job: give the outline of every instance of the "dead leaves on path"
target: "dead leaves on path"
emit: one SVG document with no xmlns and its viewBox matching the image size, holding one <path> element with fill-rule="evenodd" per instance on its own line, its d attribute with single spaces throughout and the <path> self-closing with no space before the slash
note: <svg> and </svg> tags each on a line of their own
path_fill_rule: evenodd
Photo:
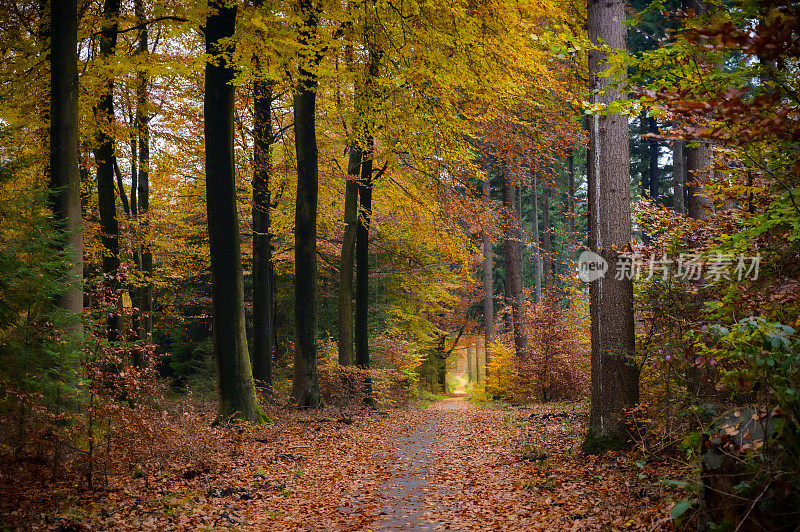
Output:
<svg viewBox="0 0 800 532">
<path fill-rule="evenodd" d="M 405 460 L 388 460 L 386 451 L 421 421 L 437 415 L 438 437 L 425 452 L 427 481 L 419 487 L 423 516 L 441 529 L 468 530 L 669 530 L 669 491 L 657 479 L 668 472 L 669 465 L 638 467 L 635 456 L 617 453 L 599 457 L 583 457 L 577 450 L 584 429 L 585 407 L 544 405 L 515 409 L 460 408 L 432 411 L 395 410 L 386 415 L 366 412 L 352 416 L 348 425 L 330 413 L 269 412 L 275 423 L 261 427 L 207 428 L 191 437 L 204 440 L 203 454 L 179 453 L 157 470 L 113 471 L 105 491 L 84 491 L 64 482 L 46 487 L 30 485 L 6 471 L 0 482 L 0 525 L 30 529 L 124 530 L 207 529 L 308 530 L 366 530 L 376 528 L 390 503 L 384 489 L 399 469 L 410 469 Z M 185 440 L 176 439 L 172 444 L 190 447 L 196 443 L 185 433 Z"/>
<path fill-rule="evenodd" d="M 641 479 L 642 471 L 632 454 L 612 453 L 599 457 L 581 455 L 578 449 L 585 430 L 586 409 L 584 405 L 537 405 L 532 407 L 509 409 L 474 409 L 467 412 L 464 419 L 452 418 L 450 428 L 453 438 L 448 450 L 437 462 L 434 497 L 444 508 L 455 507 L 456 511 L 430 511 L 431 520 L 450 523 L 450 528 L 464 530 L 671 530 L 664 490 L 659 484 Z M 648 473 L 655 476 L 666 472 L 652 468 Z"/>
</svg>

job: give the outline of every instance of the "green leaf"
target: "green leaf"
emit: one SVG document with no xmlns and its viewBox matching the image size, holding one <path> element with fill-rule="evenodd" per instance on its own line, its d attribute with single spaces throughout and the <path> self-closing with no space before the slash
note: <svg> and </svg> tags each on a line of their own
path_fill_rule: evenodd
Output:
<svg viewBox="0 0 800 532">
<path fill-rule="evenodd" d="M 678 480 L 668 479 L 662 479 L 661 478 L 660 483 L 665 485 L 683 488 L 688 488 L 689 484 L 687 482 Z"/>
<path fill-rule="evenodd" d="M 682 500 L 677 503 L 672 509 L 670 513 L 670 518 L 674 520 L 683 515 L 686 511 L 690 509 L 692 505 L 692 502 L 687 500 Z"/>
</svg>

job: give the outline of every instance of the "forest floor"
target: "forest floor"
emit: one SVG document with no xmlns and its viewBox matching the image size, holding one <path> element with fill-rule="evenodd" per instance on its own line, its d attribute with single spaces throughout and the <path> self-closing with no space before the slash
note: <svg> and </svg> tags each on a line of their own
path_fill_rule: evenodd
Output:
<svg viewBox="0 0 800 532">
<path fill-rule="evenodd" d="M 91 530 L 191 530 L 200 529 L 321 530 L 672 530 L 669 511 L 684 494 L 665 480 L 677 471 L 668 461 L 646 461 L 638 451 L 584 457 L 579 450 L 587 415 L 585 402 L 514 407 L 498 405 L 474 406 L 460 393 L 423 409 L 395 409 L 344 414 L 330 409 L 308 413 L 283 410 L 272 413 L 276 422 L 253 428 L 210 428 L 204 421 L 194 434 L 182 437 L 182 452 L 164 460 L 157 468 L 111 473 L 103 489 L 90 490 L 62 483 L 21 490 L 12 470 L 0 476 L 0 525 L 30 529 Z"/>
</svg>

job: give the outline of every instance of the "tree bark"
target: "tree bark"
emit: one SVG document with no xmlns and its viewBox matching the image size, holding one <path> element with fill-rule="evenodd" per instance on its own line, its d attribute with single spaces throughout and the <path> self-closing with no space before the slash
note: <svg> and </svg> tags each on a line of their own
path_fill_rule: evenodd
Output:
<svg viewBox="0 0 800 532">
<path fill-rule="evenodd" d="M 487 231 L 484 231 L 483 240 L 483 269 L 484 307 L 484 331 L 486 350 L 486 356 L 487 360 L 491 360 L 491 347 L 494 337 L 494 307 L 493 284 L 493 246 Z M 484 167 L 485 175 L 485 179 L 482 184 L 482 192 L 485 208 L 488 214 L 491 210 L 491 199 L 490 194 L 491 188 L 489 167 L 486 163 Z"/>
<path fill-rule="evenodd" d="M 575 183 L 574 179 L 575 175 L 574 166 L 574 154 L 571 150 L 567 158 L 567 217 L 568 235 L 567 239 L 568 257 L 570 264 L 571 269 L 575 260 Z"/>
<path fill-rule="evenodd" d="M 138 338 L 148 344 L 152 343 L 152 335 L 153 323 L 152 315 L 153 305 L 153 262 L 149 242 L 149 223 L 148 219 L 149 203 L 149 173 L 150 155 L 149 146 L 150 138 L 147 94 L 149 79 L 146 72 L 143 68 L 138 74 L 136 113 L 136 120 L 138 139 L 138 175 L 136 180 L 137 194 L 137 213 L 140 219 L 139 228 L 139 235 L 141 246 L 139 266 L 143 276 L 142 284 L 137 291 L 137 302 L 139 310 L 138 323 Z M 148 30 L 146 25 L 140 30 L 138 48 L 138 54 L 149 54 Z M 142 24 L 145 20 L 142 0 L 135 0 L 135 13 L 137 21 Z"/>
<path fill-rule="evenodd" d="M 345 228 L 344 232 L 340 264 L 340 279 L 338 301 L 338 360 L 340 365 L 352 365 L 354 361 L 353 306 L 353 279 L 355 244 L 358 227 L 358 200 L 359 186 L 354 178 L 359 176 L 362 156 L 361 152 L 354 141 L 350 148 L 347 173 L 348 177 L 346 184 L 344 211 Z"/>
<path fill-rule="evenodd" d="M 254 137 L 253 141 L 254 151 L 253 198 L 252 213 L 253 249 L 253 340 L 252 354 L 253 377 L 268 390 L 271 388 L 273 375 L 273 347 L 272 343 L 274 322 L 272 294 L 272 274 L 271 225 L 270 212 L 271 204 L 270 183 L 272 171 L 271 158 L 271 146 L 273 142 L 271 110 L 273 99 L 273 82 L 259 78 L 254 81 Z M 255 57 L 256 75 L 260 75 L 259 59 Z"/>
<path fill-rule="evenodd" d="M 318 85 L 317 68 L 320 58 L 315 46 L 318 17 L 318 13 L 310 0 L 299 0 L 301 26 L 299 30 L 300 55 L 299 78 L 294 97 L 294 123 L 298 181 L 295 218 L 295 309 L 296 347 L 294 361 L 293 397 L 299 408 L 315 408 L 321 405 L 318 382 L 317 319 L 317 231 L 316 227 L 318 199 L 318 148 L 315 128 L 316 90 Z"/>
<path fill-rule="evenodd" d="M 486 368 L 487 356 L 486 345 L 479 342 L 478 341 L 476 349 L 476 377 L 478 383 L 485 384 L 486 374 Z"/>
<path fill-rule="evenodd" d="M 360 367 L 365 368 L 369 367 L 370 358 L 369 353 L 368 315 L 369 305 L 369 255 L 368 240 L 372 211 L 372 179 L 374 148 L 372 136 L 366 142 L 367 148 L 364 154 L 361 167 L 361 180 L 359 194 L 359 216 L 356 241 L 356 293 L 355 332 L 356 364 Z"/>
<path fill-rule="evenodd" d="M 206 186 L 212 282 L 212 298 L 214 343 L 218 373 L 219 393 L 219 422 L 235 416 L 258 422 L 263 416 L 257 401 L 248 350 L 245 324 L 243 283 L 237 210 L 233 147 L 234 71 L 227 58 L 232 46 L 226 43 L 234 33 L 237 9 L 225 6 L 224 0 L 210 0 L 209 5 L 210 10 L 205 27 L 206 52 L 211 58 L 205 67 L 204 128 L 206 152 Z"/>
<path fill-rule="evenodd" d="M 709 198 L 703 195 L 703 187 L 712 170 L 713 162 L 713 153 L 707 142 L 694 146 L 685 148 L 687 175 L 686 180 L 687 196 L 686 207 L 688 216 L 695 219 L 703 219 L 713 211 L 713 205 Z M 688 12 L 694 12 L 695 16 L 703 15 L 707 10 L 707 4 L 702 0 L 683 0 L 682 5 L 683 9 Z"/>
<path fill-rule="evenodd" d="M 709 197 L 703 194 L 703 189 L 712 170 L 713 162 L 713 152 L 708 144 L 703 143 L 693 147 L 686 147 L 687 173 L 687 212 L 689 217 L 696 219 L 705 219 L 713 210 L 713 205 Z"/>
<path fill-rule="evenodd" d="M 65 256 L 70 265 L 68 274 L 65 280 L 66 288 L 57 301 L 59 306 L 77 318 L 83 310 L 83 243 L 78 152 L 79 125 L 78 104 L 78 74 L 77 39 L 78 21 L 76 0 L 51 1 L 51 20 L 59 23 L 52 24 L 50 56 L 51 70 L 50 143 L 50 173 L 52 196 L 52 208 L 58 229 L 64 232 Z M 80 321 L 71 325 L 76 333 L 81 331 Z"/>
<path fill-rule="evenodd" d="M 592 392 L 589 433 L 583 447 L 591 451 L 623 446 L 628 442 L 625 411 L 638 402 L 638 370 L 634 360 L 634 333 L 632 280 L 616 279 L 613 270 L 617 262 L 618 253 L 628 248 L 631 239 L 630 184 L 627 117 L 617 114 L 591 116 L 589 160 L 589 248 L 608 262 L 610 273 L 590 284 L 590 303 L 592 346 L 591 368 Z M 625 4 L 622 0 L 590 0 L 588 6 L 589 38 L 595 43 L 601 41 L 612 49 L 626 49 Z M 589 54 L 590 84 L 594 103 L 606 103 L 626 98 L 619 90 L 609 86 L 613 80 L 600 77 L 606 66 L 607 54 L 598 48 Z"/>
<path fill-rule="evenodd" d="M 466 345 L 467 361 L 467 374 L 468 382 L 476 382 L 475 353 L 473 344 L 471 342 Z"/>
<path fill-rule="evenodd" d="M 504 241 L 505 295 L 507 302 L 512 306 L 512 319 L 516 356 L 524 357 L 527 343 L 525 331 L 525 313 L 521 265 L 520 226 L 515 205 L 516 188 L 512 182 L 507 172 L 504 172 L 503 178 L 502 193 L 504 215 L 505 237 Z"/>
<path fill-rule="evenodd" d="M 373 124 L 366 122 L 366 132 L 365 147 L 363 148 L 359 197 L 359 222 L 356 237 L 356 289 L 355 334 L 356 363 L 360 368 L 368 369 L 370 364 L 368 318 L 369 306 L 369 231 L 372 215 L 373 169 L 375 153 L 372 132 Z M 378 52 L 368 45 L 368 63 L 365 90 L 365 106 L 368 110 L 377 96 L 375 84 L 378 74 Z M 367 377 L 365 381 L 365 390 L 367 394 L 367 403 L 371 403 L 371 380 Z"/>
<path fill-rule="evenodd" d="M 532 221 L 534 248 L 534 272 L 535 294 L 535 299 L 538 304 L 542 301 L 542 280 L 543 274 L 542 255 L 542 251 L 540 243 L 539 226 L 538 199 L 537 182 L 538 180 L 535 171 L 533 177 L 533 182 L 531 186 L 531 200 L 532 210 L 531 215 Z"/>
<path fill-rule="evenodd" d="M 660 189 L 659 168 L 659 146 L 657 140 L 653 138 L 649 138 L 649 192 L 650 196 L 654 202 L 659 202 Z M 658 134 L 659 130 L 655 118 L 651 116 L 647 120 L 649 133 Z"/>
<path fill-rule="evenodd" d="M 119 264 L 119 228 L 115 200 L 114 141 L 110 131 L 114 121 L 114 104 L 113 100 L 115 83 L 114 77 L 109 75 L 105 82 L 95 110 L 99 125 L 95 155 L 97 168 L 98 206 L 100 218 L 101 241 L 103 245 L 103 253 L 102 266 L 108 288 L 115 291 L 118 287 L 120 282 L 117 277 Z M 120 0 L 104 0 L 99 47 L 99 60 L 105 62 L 115 55 L 118 32 L 118 21 L 120 9 Z M 108 321 L 108 338 L 112 341 L 119 340 L 119 314 L 113 310 Z"/>
<path fill-rule="evenodd" d="M 543 202 L 542 209 L 542 219 L 543 227 L 542 242 L 543 258 L 542 265 L 544 272 L 543 281 L 545 288 L 552 284 L 554 275 L 553 268 L 551 237 L 552 231 L 550 220 L 550 190 L 548 182 L 545 180 L 542 184 L 542 198 Z"/>
<path fill-rule="evenodd" d="M 685 151 L 686 142 L 682 140 L 673 140 L 673 185 L 674 189 L 673 198 L 673 207 L 675 212 L 681 214 L 686 214 L 685 201 L 685 188 L 687 169 Z"/>
</svg>

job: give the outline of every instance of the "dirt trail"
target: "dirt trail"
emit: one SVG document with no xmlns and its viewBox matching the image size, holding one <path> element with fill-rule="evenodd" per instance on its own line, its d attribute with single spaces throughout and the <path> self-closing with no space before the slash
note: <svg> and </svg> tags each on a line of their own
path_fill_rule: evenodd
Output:
<svg viewBox="0 0 800 532">
<path fill-rule="evenodd" d="M 430 511 L 445 512 L 455 509 L 427 497 L 435 477 L 434 465 L 442 466 L 449 441 L 453 436 L 451 429 L 453 423 L 463 422 L 461 414 L 472 407 L 465 401 L 465 394 L 459 394 L 434 404 L 421 414 L 421 421 L 410 432 L 402 434 L 394 441 L 392 450 L 382 452 L 378 458 L 392 464 L 391 476 L 381 487 L 379 495 L 382 500 L 381 517 L 371 526 L 369 530 L 408 530 L 429 531 L 446 529 L 456 530 L 447 524 L 427 518 Z"/>
</svg>

